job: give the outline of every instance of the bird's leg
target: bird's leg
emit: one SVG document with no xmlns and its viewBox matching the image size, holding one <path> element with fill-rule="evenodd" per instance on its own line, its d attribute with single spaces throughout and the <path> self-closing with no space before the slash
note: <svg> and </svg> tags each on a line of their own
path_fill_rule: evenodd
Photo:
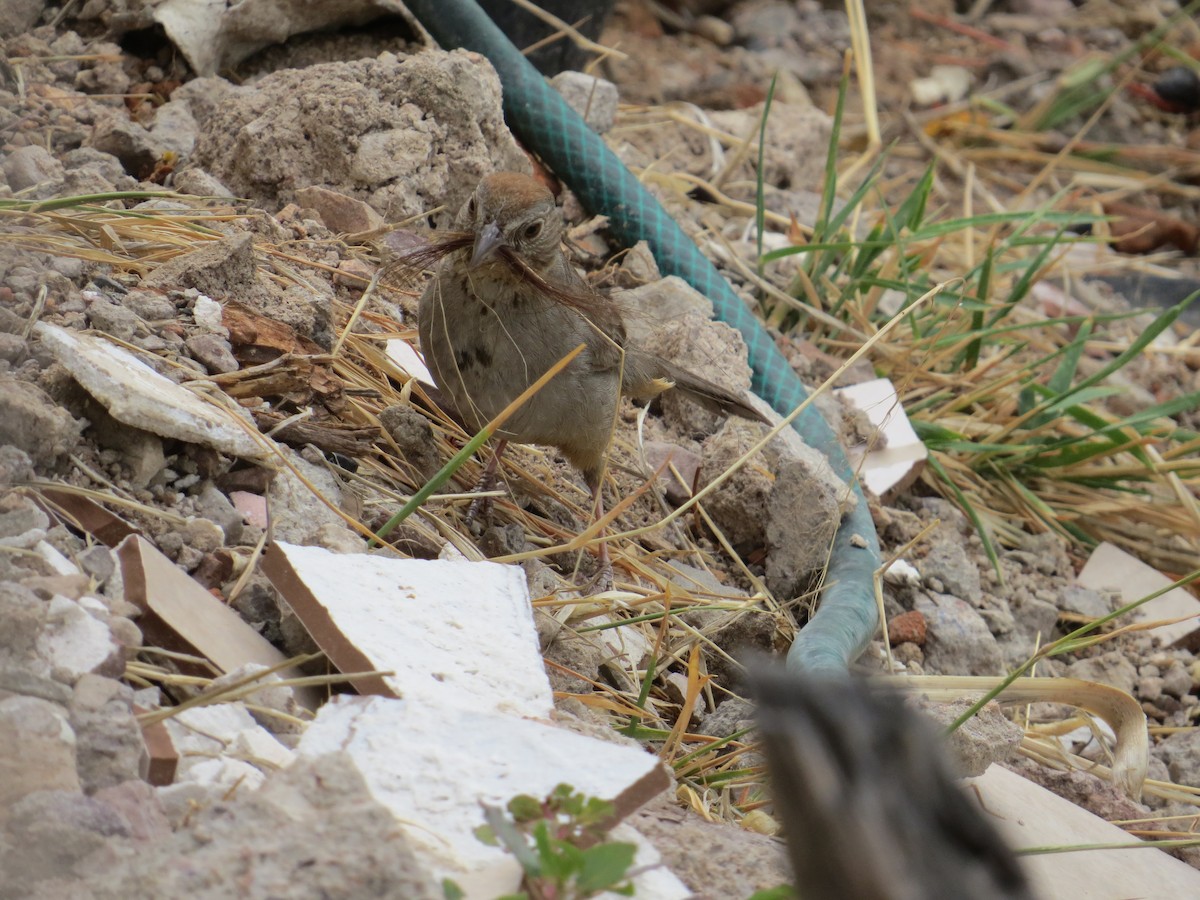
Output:
<svg viewBox="0 0 1200 900">
<path fill-rule="evenodd" d="M 499 461 L 508 443 L 507 439 L 500 439 L 492 456 L 488 461 L 474 489 L 475 494 L 483 494 L 490 490 L 494 481 Z M 468 526 L 478 518 L 485 516 L 490 512 L 492 501 L 491 496 L 477 496 L 471 502 L 466 517 L 466 522 Z"/>
<path fill-rule="evenodd" d="M 592 581 L 598 594 L 611 590 L 614 585 L 614 573 L 607 541 L 601 541 L 599 548 L 599 568 Z M 602 492 L 602 480 L 603 469 L 595 471 L 585 471 L 585 479 L 592 491 L 592 514 L 591 521 L 596 522 L 602 519 L 604 514 L 604 506 Z M 603 527 L 598 533 L 598 537 L 603 538 L 604 532 Z"/>
</svg>

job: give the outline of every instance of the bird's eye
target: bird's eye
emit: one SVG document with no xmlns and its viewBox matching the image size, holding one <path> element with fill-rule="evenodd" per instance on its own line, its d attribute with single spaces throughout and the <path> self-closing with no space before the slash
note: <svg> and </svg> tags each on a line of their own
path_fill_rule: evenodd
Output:
<svg viewBox="0 0 1200 900">
<path fill-rule="evenodd" d="M 473 218 L 475 216 L 477 205 L 476 197 L 473 194 L 468 201 L 467 206 L 467 212 L 469 216 Z"/>
<path fill-rule="evenodd" d="M 523 237 L 530 240 L 535 239 L 541 232 L 543 226 L 541 221 L 533 221 L 523 229 Z"/>
</svg>

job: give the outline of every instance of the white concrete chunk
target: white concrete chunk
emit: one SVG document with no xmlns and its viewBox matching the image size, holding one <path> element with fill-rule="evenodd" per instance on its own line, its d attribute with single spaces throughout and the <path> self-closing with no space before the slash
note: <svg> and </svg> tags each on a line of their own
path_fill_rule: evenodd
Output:
<svg viewBox="0 0 1200 900">
<path fill-rule="evenodd" d="M 389 698 L 339 696 L 324 707 L 296 747 L 299 757 L 314 757 L 342 750 L 351 756 L 374 798 L 393 812 L 415 853 L 436 876 L 452 878 L 472 899 L 488 900 L 516 889 L 520 879 L 519 867 L 508 853 L 480 842 L 473 831 L 485 822 L 481 804 L 503 807 L 516 795 L 546 796 L 563 782 L 586 795 L 611 801 L 619 819 L 669 786 L 670 777 L 657 758 L 638 749 L 591 738 L 539 722 L 478 710 L 474 711 Z"/>
<path fill-rule="evenodd" d="M 554 700 L 538 647 L 525 576 L 521 568 L 492 563 L 397 559 L 381 555 L 333 553 L 325 549 L 274 542 L 264 556 L 262 568 L 336 667 L 343 672 L 386 671 L 394 674 L 351 680 L 359 692 L 399 697 L 435 706 L 445 704 L 537 718 L 549 716 Z"/>
<path fill-rule="evenodd" d="M 864 412 L 869 420 L 886 438 L 886 446 L 875 449 L 867 446 L 850 449 L 851 460 L 855 465 L 864 484 L 876 495 L 882 497 L 890 492 L 904 489 L 913 483 L 923 468 L 928 455 L 926 447 L 916 434 L 904 411 L 894 387 L 888 379 L 877 379 L 835 390 L 833 392 Z"/>
<path fill-rule="evenodd" d="M 115 420 L 157 435 L 211 447 L 227 455 L 251 459 L 261 459 L 271 455 L 269 438 L 255 439 L 232 414 L 204 401 L 190 391 L 159 374 L 128 351 L 96 336 L 74 332 L 40 321 L 33 331 L 81 386 L 107 409 Z"/>
</svg>

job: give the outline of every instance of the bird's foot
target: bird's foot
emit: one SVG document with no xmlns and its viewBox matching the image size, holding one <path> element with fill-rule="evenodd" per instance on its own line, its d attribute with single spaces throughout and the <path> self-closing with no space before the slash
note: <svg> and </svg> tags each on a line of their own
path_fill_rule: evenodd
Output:
<svg viewBox="0 0 1200 900">
<path fill-rule="evenodd" d="M 604 593 L 614 589 L 614 570 L 608 550 L 607 542 L 600 544 L 599 565 L 595 573 L 589 577 L 585 578 L 580 577 L 577 582 L 583 594 L 588 595 Z"/>
<path fill-rule="evenodd" d="M 490 490 L 489 486 L 481 483 L 474 491 L 480 494 L 471 501 L 466 514 L 465 523 L 469 528 L 478 520 L 482 520 L 490 515 L 493 505 L 494 498 L 488 493 L 481 493 Z"/>
<path fill-rule="evenodd" d="M 473 492 L 479 495 L 473 499 L 466 514 L 465 523 L 468 527 L 472 526 L 476 520 L 487 517 L 491 512 L 494 498 L 489 494 L 495 482 L 498 463 L 507 445 L 507 440 L 501 440 L 492 456 L 486 464 Z"/>
</svg>

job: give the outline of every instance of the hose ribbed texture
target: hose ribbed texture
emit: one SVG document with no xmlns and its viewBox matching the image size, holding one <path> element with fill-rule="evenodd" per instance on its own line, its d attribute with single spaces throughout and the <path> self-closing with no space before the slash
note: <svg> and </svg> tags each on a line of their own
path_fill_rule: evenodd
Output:
<svg viewBox="0 0 1200 900">
<path fill-rule="evenodd" d="M 468 49 L 484 55 L 496 69 L 502 83 L 506 121 L 514 133 L 564 181 L 592 213 L 609 216 L 611 232 L 627 245 L 646 240 L 663 275 L 678 275 L 713 301 L 717 317 L 740 331 L 748 346 L 754 391 L 784 416 L 805 400 L 808 393 L 761 323 L 680 227 L 607 146 L 546 82 L 473 0 L 406 0 L 406 5 L 443 47 Z M 835 539 L 818 610 L 797 637 L 788 655 L 787 667 L 804 672 L 844 672 L 872 637 L 878 624 L 872 578 L 880 562 L 878 541 L 865 498 L 837 439 L 818 411 L 810 406 L 793 424 L 806 443 L 824 454 L 838 475 L 854 486 L 858 501 L 855 511 L 845 517 Z"/>
</svg>

